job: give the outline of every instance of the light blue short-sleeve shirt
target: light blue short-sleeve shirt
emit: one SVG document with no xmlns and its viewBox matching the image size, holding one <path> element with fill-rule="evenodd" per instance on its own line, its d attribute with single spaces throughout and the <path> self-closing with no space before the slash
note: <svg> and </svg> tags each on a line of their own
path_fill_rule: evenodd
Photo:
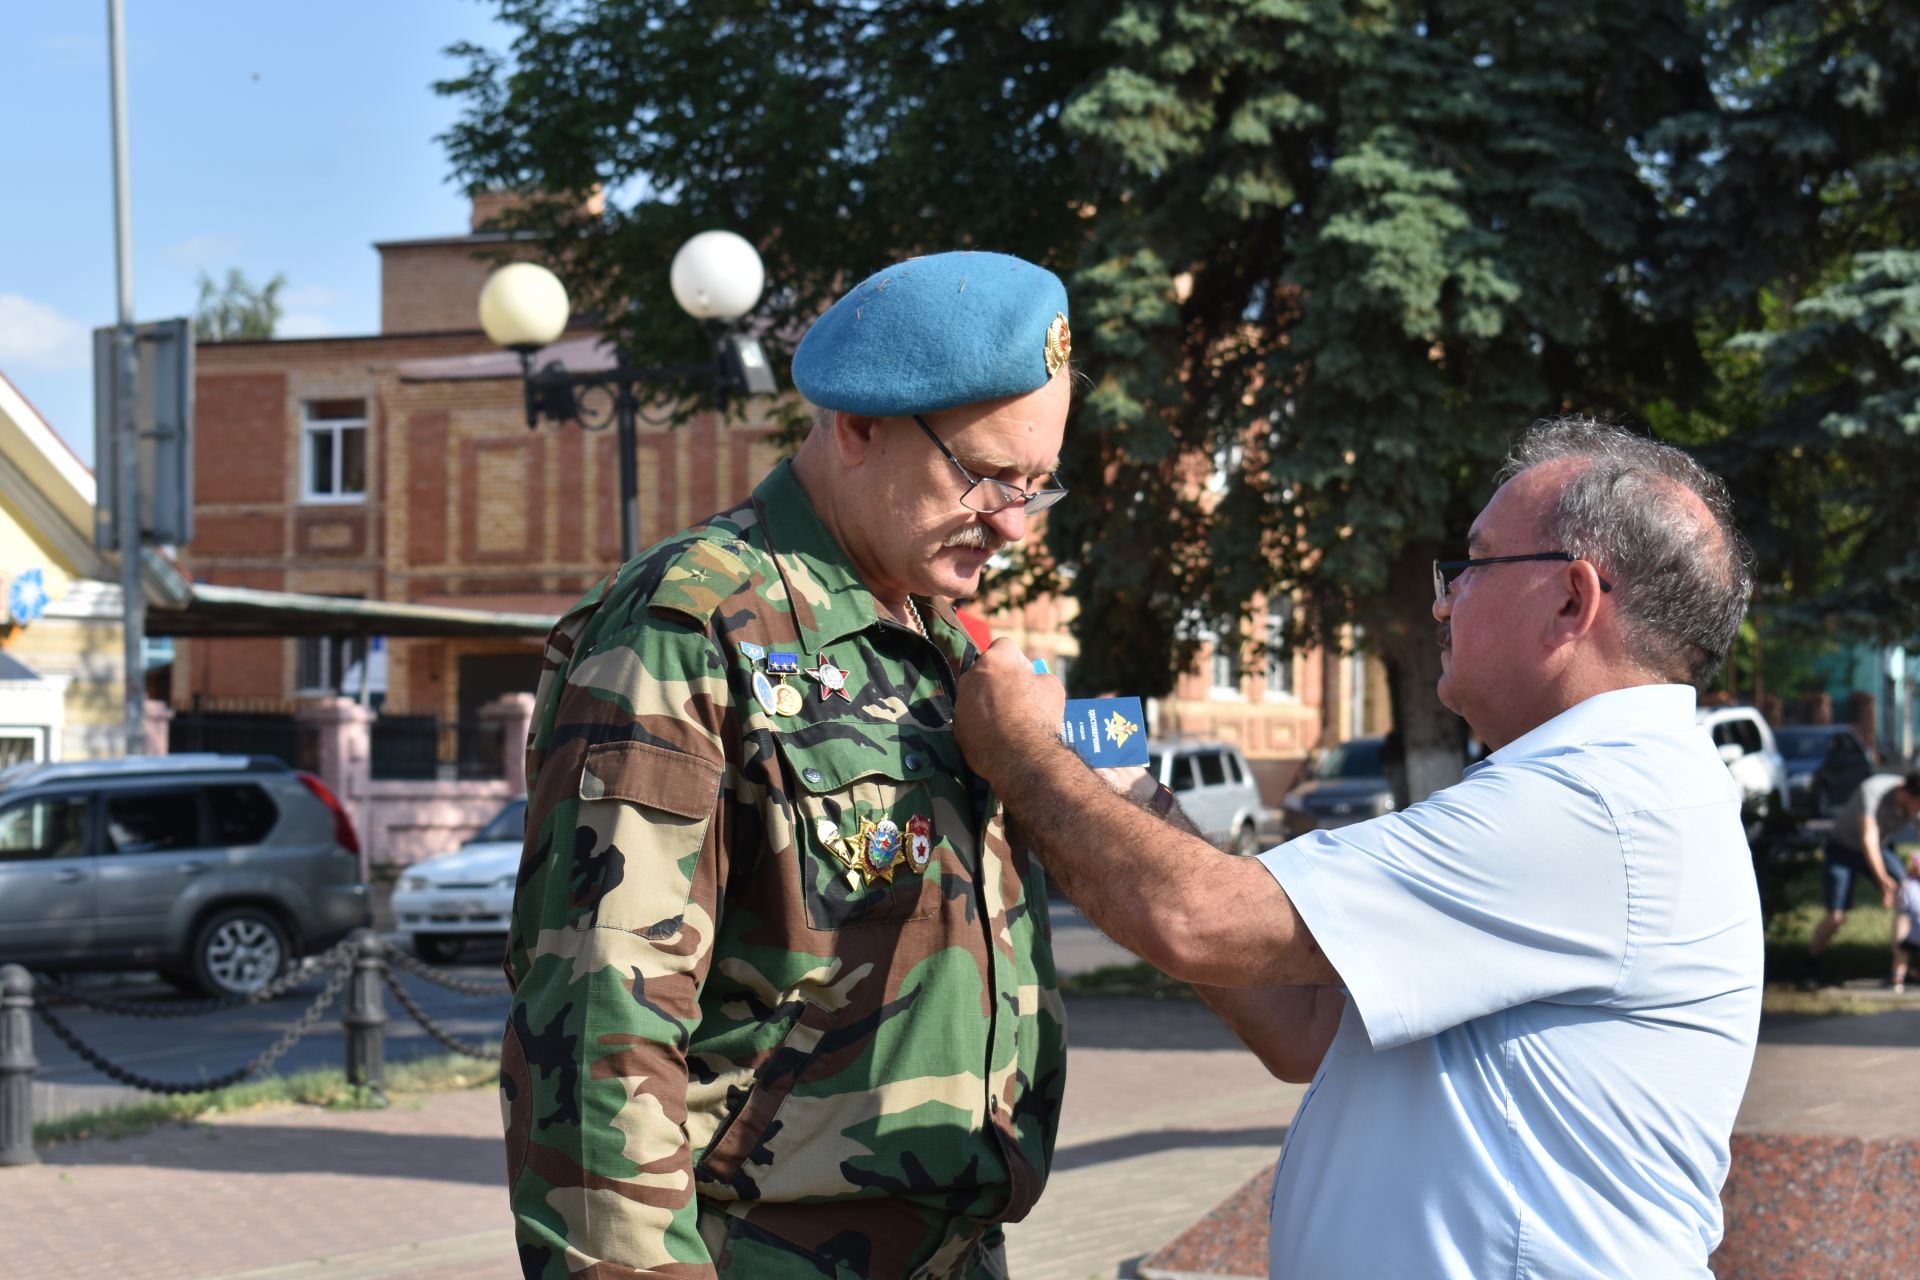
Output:
<svg viewBox="0 0 1920 1280">
<path fill-rule="evenodd" d="M 1494 753 L 1460 783 L 1400 812 L 1361 825 L 1310 834 L 1262 855 L 1340 975 L 1349 999 L 1340 1027 L 1290 1130 L 1281 1156 L 1272 1205 L 1271 1274 L 1290 1280 L 1360 1276 L 1506 1278 L 1704 1277 L 1723 1228 L 1719 1192 L 1729 1168 L 1728 1143 L 1755 1052 L 1764 948 L 1759 902 L 1735 787 L 1696 716 L 1692 688 L 1658 684 L 1598 694 Z"/>
</svg>

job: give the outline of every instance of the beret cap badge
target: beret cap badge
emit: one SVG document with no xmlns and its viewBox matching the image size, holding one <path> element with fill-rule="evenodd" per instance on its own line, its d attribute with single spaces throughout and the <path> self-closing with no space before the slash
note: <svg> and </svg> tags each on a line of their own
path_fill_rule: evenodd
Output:
<svg viewBox="0 0 1920 1280">
<path fill-rule="evenodd" d="M 1047 331 L 1044 349 L 1045 365 L 1049 378 L 1055 376 L 1068 362 L 1071 352 L 1071 337 L 1067 317 L 1062 313 L 1057 312 Z"/>
</svg>

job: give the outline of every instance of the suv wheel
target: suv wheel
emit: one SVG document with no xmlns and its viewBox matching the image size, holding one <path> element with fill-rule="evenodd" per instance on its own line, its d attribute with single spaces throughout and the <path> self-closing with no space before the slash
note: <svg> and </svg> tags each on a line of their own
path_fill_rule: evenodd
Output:
<svg viewBox="0 0 1920 1280">
<path fill-rule="evenodd" d="M 208 919 L 195 936 L 190 961 L 195 982 L 214 996 L 230 997 L 252 995 L 284 975 L 291 961 L 291 949 L 285 930 L 271 913 L 260 907 L 244 906 L 222 910 Z"/>
<path fill-rule="evenodd" d="M 1256 830 L 1252 822 L 1247 822 L 1242 824 L 1237 833 L 1232 850 L 1233 854 L 1243 857 L 1254 857 L 1260 852 Z"/>
</svg>

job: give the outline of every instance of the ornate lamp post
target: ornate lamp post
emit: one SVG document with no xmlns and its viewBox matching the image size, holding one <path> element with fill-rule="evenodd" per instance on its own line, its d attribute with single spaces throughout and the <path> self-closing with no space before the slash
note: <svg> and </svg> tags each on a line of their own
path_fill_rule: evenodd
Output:
<svg viewBox="0 0 1920 1280">
<path fill-rule="evenodd" d="M 672 366 L 637 366 L 620 350 L 614 369 L 572 372 L 555 359 L 537 370 L 532 366 L 535 353 L 557 340 L 564 330 L 571 308 L 562 283 L 547 268 L 523 261 L 496 270 L 481 291 L 478 309 L 482 327 L 495 343 L 520 354 L 528 428 L 535 429 L 543 416 L 558 422 L 577 421 L 586 429 L 603 430 L 610 420 L 617 426 L 620 472 L 622 557 L 629 560 L 638 550 L 637 422 L 640 418 L 643 388 L 652 383 L 679 382 L 703 376 L 711 379 L 716 407 L 723 409 L 730 395 L 771 394 L 777 387 L 759 339 L 738 329 L 737 322 L 757 304 L 765 281 L 761 260 L 750 242 L 729 231 L 706 231 L 693 236 L 674 255 L 669 280 L 677 303 L 708 330 L 713 355 L 709 363 Z M 581 390 L 601 392 L 612 400 L 609 408 L 601 397 L 590 397 L 583 408 Z"/>
</svg>

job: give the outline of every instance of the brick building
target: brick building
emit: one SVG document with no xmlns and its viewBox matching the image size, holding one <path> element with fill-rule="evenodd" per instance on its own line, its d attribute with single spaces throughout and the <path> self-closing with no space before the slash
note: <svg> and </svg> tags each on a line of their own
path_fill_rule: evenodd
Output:
<svg viewBox="0 0 1920 1280">
<path fill-rule="evenodd" d="M 617 433 L 552 425 L 525 427 L 518 362 L 494 348 L 477 326 L 476 297 L 510 238 L 480 229 L 498 208 L 484 196 L 476 201 L 470 234 L 381 243 L 381 332 L 372 336 L 205 344 L 198 349 L 195 457 L 196 539 L 181 561 L 194 577 L 217 584 L 524 613 L 557 614 L 618 561 Z M 531 689 L 540 656 L 537 641 L 515 640 L 372 640 L 368 654 L 350 639 L 184 639 L 177 644 L 170 692 L 176 707 L 280 710 L 308 697 L 362 691 L 385 711 L 464 722 L 502 692 Z M 1273 800 L 1307 748 L 1380 724 L 1386 699 L 1366 694 L 1373 681 L 1354 662 L 1290 654 L 1269 671 L 1237 672 L 1210 656 L 1154 709 L 1158 729 L 1226 738 L 1254 760 Z M 704 414 L 675 430 L 640 426 L 638 463 L 643 546 L 743 496 L 778 458 L 769 427 L 756 422 L 721 426 Z M 993 630 L 1065 665 L 1073 660 L 1069 601 L 1043 601 L 989 617 Z M 576 330 L 561 342 L 569 368 L 587 367 L 596 336 Z"/>
</svg>

